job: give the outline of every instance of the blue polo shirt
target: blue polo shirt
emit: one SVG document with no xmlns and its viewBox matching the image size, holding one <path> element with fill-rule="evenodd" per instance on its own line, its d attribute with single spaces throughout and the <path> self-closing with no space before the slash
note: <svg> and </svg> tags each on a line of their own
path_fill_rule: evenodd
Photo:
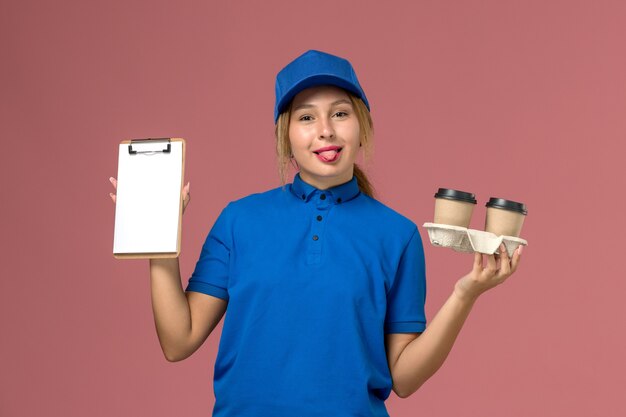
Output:
<svg viewBox="0 0 626 417">
<path fill-rule="evenodd" d="M 413 222 L 360 191 L 354 176 L 351 181 L 327 190 L 320 190 L 306 183 L 296 174 L 293 183 L 229 203 L 221 213 L 209 233 L 186 290 L 198 292 L 228 300 L 214 372 L 215 417 L 353 417 L 388 416 L 384 402 L 391 393 L 392 383 L 384 342 L 384 333 L 423 332 L 426 321 L 424 307 L 426 290 L 423 246 L 417 227 Z"/>
</svg>

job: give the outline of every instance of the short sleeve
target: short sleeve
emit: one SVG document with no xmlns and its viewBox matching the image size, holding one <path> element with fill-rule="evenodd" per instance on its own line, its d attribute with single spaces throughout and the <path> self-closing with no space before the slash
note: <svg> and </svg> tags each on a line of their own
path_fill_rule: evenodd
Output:
<svg viewBox="0 0 626 417">
<path fill-rule="evenodd" d="M 414 232 L 404 250 L 401 257 L 392 286 L 387 294 L 387 308 L 384 329 L 384 333 L 403 333 L 424 332 L 426 325 L 425 308 L 426 286 L 424 251 L 419 231 L 416 227 Z"/>
<path fill-rule="evenodd" d="M 195 270 L 189 280 L 186 291 L 191 291 L 203 293 L 223 299 L 229 300 L 228 290 L 227 292 L 230 266 L 230 254 L 232 246 L 232 220 L 228 205 L 221 213 L 215 222 L 208 235 L 203 246 L 199 259 L 196 264 Z"/>
</svg>

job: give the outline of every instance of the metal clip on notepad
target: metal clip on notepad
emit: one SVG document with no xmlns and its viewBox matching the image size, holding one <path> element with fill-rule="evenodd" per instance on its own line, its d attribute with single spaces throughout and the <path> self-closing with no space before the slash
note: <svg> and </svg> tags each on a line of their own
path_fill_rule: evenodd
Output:
<svg viewBox="0 0 626 417">
<path fill-rule="evenodd" d="M 148 138 L 146 139 L 132 139 L 128 147 L 129 154 L 151 154 L 160 152 L 161 153 L 171 153 L 171 142 L 170 138 Z M 167 148 L 160 150 L 154 150 L 138 151 L 132 149 L 133 144 L 137 145 L 143 143 L 143 144 L 148 143 L 152 144 L 156 142 L 167 142 Z"/>
</svg>

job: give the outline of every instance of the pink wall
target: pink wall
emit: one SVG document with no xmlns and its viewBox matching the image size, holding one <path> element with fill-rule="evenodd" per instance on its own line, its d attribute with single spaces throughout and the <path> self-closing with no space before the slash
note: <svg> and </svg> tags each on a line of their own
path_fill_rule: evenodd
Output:
<svg viewBox="0 0 626 417">
<path fill-rule="evenodd" d="M 1 124 L 5 138 L 2 153 L 2 276 L 0 283 L 0 416 L 207 416 L 213 404 L 212 376 L 221 324 L 194 356 L 180 363 L 167 363 L 159 348 L 151 311 L 147 261 L 118 261 L 112 255 L 114 211 L 107 177 L 117 175 L 117 143 L 125 138 L 179 136 L 188 139 L 186 175 L 194 197 L 184 217 L 181 268 L 185 285 L 219 209 L 232 199 L 276 186 L 272 120 L 274 75 L 284 64 L 309 48 L 317 48 L 348 57 L 355 66 L 372 105 L 377 146 L 370 173 L 383 201 L 421 225 L 432 220 L 435 190 L 440 186 L 475 192 L 479 202 L 471 226 L 481 229 L 489 196 L 523 201 L 530 210 L 521 236 L 530 241 L 517 274 L 479 300 L 446 364 L 423 388 L 405 401 L 392 394 L 387 403 L 391 416 L 622 416 L 625 368 L 623 249 L 619 246 L 624 230 L 624 133 L 626 129 L 626 3 L 619 1 L 429 1 L 388 3 L 353 1 L 176 2 L 138 1 L 3 2 L 1 8 Z M 471 269 L 472 256 L 429 246 L 425 245 L 429 288 L 427 310 L 431 319 L 461 276 Z"/>
</svg>

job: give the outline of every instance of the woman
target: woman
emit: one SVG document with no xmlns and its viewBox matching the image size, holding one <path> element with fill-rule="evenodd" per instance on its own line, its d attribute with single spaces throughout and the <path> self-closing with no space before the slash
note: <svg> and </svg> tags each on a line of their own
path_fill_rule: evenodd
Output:
<svg viewBox="0 0 626 417">
<path fill-rule="evenodd" d="M 495 255 L 487 256 L 487 267 L 483 267 L 481 253 L 475 253 L 473 269 L 456 283 L 454 291 L 428 327 L 424 326 L 425 271 L 422 241 L 415 223 L 375 200 L 368 179 L 354 163 L 360 151 L 369 152 L 373 136 L 368 102 L 349 61 L 320 51 L 308 51 L 286 66 L 277 76 L 275 113 L 277 150 L 283 186 L 229 203 L 217 219 L 208 236 L 185 292 L 181 289 L 178 259 L 150 259 L 153 308 L 157 331 L 163 352 L 170 362 L 187 358 L 203 343 L 227 310 L 214 371 L 215 416 L 388 416 L 384 403 L 392 389 L 402 398 L 408 397 L 441 367 L 477 297 L 505 280 L 518 266 L 521 252 L 516 252 L 510 260 L 505 249 L 498 263 Z M 288 163 L 299 169 L 292 183 L 283 185 Z M 182 192 L 186 207 L 189 201 L 189 183 Z"/>
</svg>

